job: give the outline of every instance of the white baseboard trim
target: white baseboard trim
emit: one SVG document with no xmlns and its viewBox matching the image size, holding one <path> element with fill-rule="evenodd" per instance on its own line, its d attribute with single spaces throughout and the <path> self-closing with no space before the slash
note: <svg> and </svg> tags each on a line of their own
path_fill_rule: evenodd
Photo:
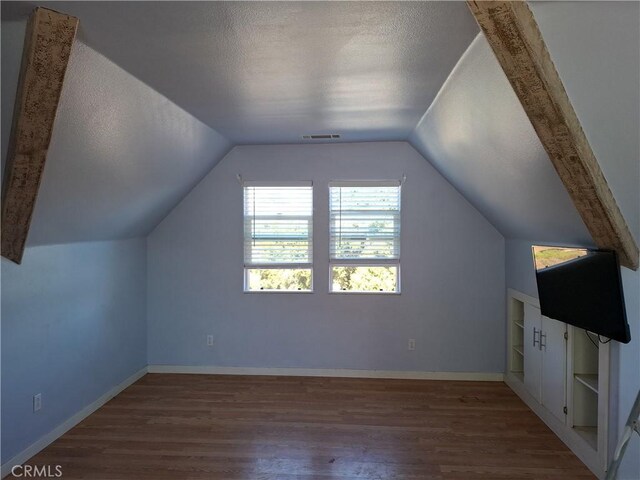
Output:
<svg viewBox="0 0 640 480">
<path fill-rule="evenodd" d="M 472 381 L 504 381 L 504 373 L 482 372 L 432 372 L 410 371 L 363 370 L 349 369 L 317 369 L 295 368 L 270 368 L 248 367 L 191 366 L 175 365 L 148 365 L 148 373 L 198 374 L 235 375 L 276 376 L 301 376 L 324 377 L 367 378 L 396 379 L 441 380 Z"/>
<path fill-rule="evenodd" d="M 13 466 L 22 464 L 31 458 L 94 412 L 129 386 L 137 381 L 147 373 L 147 367 L 144 367 L 111 389 L 103 395 L 45 435 L 24 450 L 19 453 L 0 467 L 0 478 L 3 478 L 10 473 Z"/>
<path fill-rule="evenodd" d="M 605 472 L 599 462 L 599 458 L 596 452 L 577 434 L 560 421 L 543 406 L 534 399 L 526 389 L 523 383 L 507 374 L 504 381 L 523 401 L 553 432 L 600 480 L 605 477 Z"/>
</svg>

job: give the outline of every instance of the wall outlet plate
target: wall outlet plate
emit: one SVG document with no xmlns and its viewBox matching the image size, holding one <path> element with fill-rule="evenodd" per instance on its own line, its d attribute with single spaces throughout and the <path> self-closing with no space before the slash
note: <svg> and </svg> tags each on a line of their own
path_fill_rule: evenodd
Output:
<svg viewBox="0 0 640 480">
<path fill-rule="evenodd" d="M 33 396 L 33 411 L 35 412 L 39 411 L 42 407 L 42 395 L 43 394 L 39 393 Z"/>
<path fill-rule="evenodd" d="M 409 339 L 408 342 L 408 350 L 415 350 L 416 346 L 416 342 L 415 339 Z"/>
<path fill-rule="evenodd" d="M 207 335 L 207 346 L 213 346 L 214 342 L 214 338 L 213 335 Z"/>
</svg>

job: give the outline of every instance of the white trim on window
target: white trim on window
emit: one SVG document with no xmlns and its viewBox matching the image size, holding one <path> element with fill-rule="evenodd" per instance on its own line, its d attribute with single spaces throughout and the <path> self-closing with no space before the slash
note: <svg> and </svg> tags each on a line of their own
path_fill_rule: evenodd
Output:
<svg viewBox="0 0 640 480">
<path fill-rule="evenodd" d="M 241 185 L 244 187 L 296 187 L 312 187 L 314 182 L 310 181 L 265 181 L 243 180 Z"/>
<path fill-rule="evenodd" d="M 244 275 L 244 291 L 248 293 L 309 293 L 313 291 L 313 182 L 277 182 L 243 181 Z M 250 281 L 251 272 L 257 270 L 308 270 L 310 288 L 302 290 L 283 288 L 264 289 L 255 287 L 263 282 L 269 283 L 269 277 L 253 277 L 254 287 Z M 284 282 L 276 281 L 279 285 L 288 284 L 289 278 Z"/>
<path fill-rule="evenodd" d="M 401 216 L 402 182 L 398 180 L 346 180 L 329 182 L 329 292 L 343 294 L 399 294 L 401 290 L 400 252 L 401 240 Z M 369 267 L 396 267 L 396 291 L 335 290 L 333 283 L 333 268 L 338 266 Z"/>
</svg>

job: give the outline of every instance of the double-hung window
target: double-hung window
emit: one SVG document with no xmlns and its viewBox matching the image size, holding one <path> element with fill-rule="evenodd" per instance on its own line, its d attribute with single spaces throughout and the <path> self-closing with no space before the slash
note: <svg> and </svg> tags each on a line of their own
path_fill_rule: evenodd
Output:
<svg viewBox="0 0 640 480">
<path fill-rule="evenodd" d="M 330 292 L 386 293 L 400 293 L 400 256 L 401 186 L 399 181 L 343 181 L 330 183 Z"/>
<path fill-rule="evenodd" d="M 263 291 L 312 291 L 312 231 L 313 215 L 312 186 L 311 182 L 282 183 L 275 184 L 254 182 L 244 182 L 244 288 L 246 292 Z"/>
</svg>

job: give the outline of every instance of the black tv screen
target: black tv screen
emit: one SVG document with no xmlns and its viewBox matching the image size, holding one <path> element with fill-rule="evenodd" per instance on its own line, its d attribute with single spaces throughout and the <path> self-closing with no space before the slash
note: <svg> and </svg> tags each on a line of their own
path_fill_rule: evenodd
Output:
<svg viewBox="0 0 640 480">
<path fill-rule="evenodd" d="M 582 328 L 596 334 L 625 343 L 630 341 L 630 330 L 627 322 L 619 264 L 616 253 L 612 251 L 546 246 L 532 246 L 540 306 L 542 315 Z"/>
</svg>

